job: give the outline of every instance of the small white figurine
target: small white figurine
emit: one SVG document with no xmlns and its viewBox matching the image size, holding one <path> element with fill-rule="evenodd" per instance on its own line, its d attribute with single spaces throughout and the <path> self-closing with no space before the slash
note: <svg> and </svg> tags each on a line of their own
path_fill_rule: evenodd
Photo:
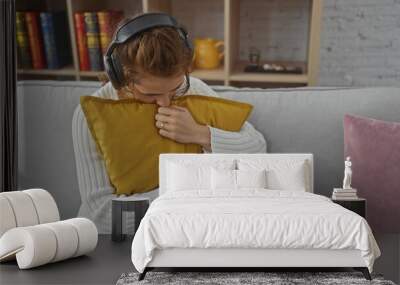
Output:
<svg viewBox="0 0 400 285">
<path fill-rule="evenodd" d="M 350 161 L 350 157 L 347 157 L 345 163 L 344 179 L 343 182 L 343 189 L 352 189 L 351 185 L 352 175 L 352 168 L 351 170 L 352 162 Z"/>
</svg>

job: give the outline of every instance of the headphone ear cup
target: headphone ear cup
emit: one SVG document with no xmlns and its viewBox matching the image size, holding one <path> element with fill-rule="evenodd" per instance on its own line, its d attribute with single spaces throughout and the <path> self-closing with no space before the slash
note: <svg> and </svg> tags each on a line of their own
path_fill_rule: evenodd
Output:
<svg viewBox="0 0 400 285">
<path fill-rule="evenodd" d="M 188 38 L 185 40 L 187 41 L 187 45 L 191 52 L 192 56 L 194 55 L 194 49 L 192 41 Z"/>
<path fill-rule="evenodd" d="M 114 53 L 111 56 L 111 60 L 113 67 L 113 72 L 115 77 L 116 85 L 118 85 L 118 88 L 120 88 L 124 86 L 125 82 L 124 74 L 123 72 L 123 68 L 119 60 L 118 56 Z"/>
<path fill-rule="evenodd" d="M 105 70 L 110 81 L 115 89 L 117 89 L 121 86 L 120 85 L 116 76 L 114 68 L 113 63 L 111 56 L 104 56 L 104 64 Z"/>
<path fill-rule="evenodd" d="M 187 47 L 190 51 L 193 57 L 194 52 L 194 49 L 193 44 L 186 29 L 184 27 L 180 26 L 178 29 L 179 32 L 182 38 L 182 39 Z"/>
</svg>

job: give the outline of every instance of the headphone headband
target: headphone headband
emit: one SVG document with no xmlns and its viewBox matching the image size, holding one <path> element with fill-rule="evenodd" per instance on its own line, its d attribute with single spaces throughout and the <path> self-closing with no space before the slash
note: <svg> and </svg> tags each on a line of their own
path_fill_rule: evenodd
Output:
<svg viewBox="0 0 400 285">
<path fill-rule="evenodd" d="M 119 88 L 123 86 L 124 82 L 124 78 L 121 65 L 117 57 L 113 52 L 117 45 L 124 43 L 130 39 L 137 36 L 141 33 L 147 30 L 158 27 L 171 27 L 177 30 L 186 46 L 193 52 L 193 50 L 186 31 L 178 25 L 177 21 L 170 15 L 163 13 L 145 13 L 129 21 L 123 25 L 116 31 L 115 35 L 106 52 L 104 59 L 105 70 L 114 88 Z"/>
</svg>

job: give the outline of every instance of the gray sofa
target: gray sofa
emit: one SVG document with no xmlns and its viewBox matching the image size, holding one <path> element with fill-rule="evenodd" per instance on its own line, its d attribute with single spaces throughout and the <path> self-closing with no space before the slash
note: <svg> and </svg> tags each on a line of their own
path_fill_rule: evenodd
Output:
<svg viewBox="0 0 400 285">
<path fill-rule="evenodd" d="M 216 91 L 223 97 L 234 99 L 252 104 L 254 109 L 249 120 L 266 138 L 268 152 L 283 153 L 305 152 L 314 154 L 315 164 L 315 193 L 330 196 L 333 187 L 340 186 L 343 175 L 343 129 L 342 125 L 343 115 L 347 113 L 391 121 L 400 122 L 400 88 L 328 88 L 324 87 L 289 89 L 240 89 L 228 87 L 215 87 Z M 19 188 L 41 187 L 51 192 L 59 206 L 62 219 L 76 216 L 80 203 L 80 199 L 76 173 L 71 133 L 71 122 L 73 113 L 82 95 L 88 95 L 101 86 L 99 82 L 34 81 L 18 82 L 19 158 Z M 379 246 L 392 248 L 384 257 L 396 262 L 399 267 L 400 245 L 399 235 L 388 235 L 381 238 L 387 243 Z M 396 280 L 399 276 L 394 271 L 392 279 Z"/>
</svg>

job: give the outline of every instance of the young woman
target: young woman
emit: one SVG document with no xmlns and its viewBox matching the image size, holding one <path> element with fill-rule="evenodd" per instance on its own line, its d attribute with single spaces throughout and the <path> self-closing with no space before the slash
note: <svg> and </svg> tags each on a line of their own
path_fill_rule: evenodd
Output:
<svg viewBox="0 0 400 285">
<path fill-rule="evenodd" d="M 189 76 L 192 60 L 192 52 L 182 40 L 181 36 L 174 27 L 158 27 L 146 31 L 126 42 L 117 46 L 114 51 L 123 68 L 126 85 L 118 90 L 114 89 L 110 81 L 92 96 L 115 99 L 131 97 L 146 103 L 155 103 L 160 106 L 158 113 L 155 117 L 155 124 L 159 129 L 160 135 L 182 143 L 193 143 L 201 145 L 205 152 L 222 153 L 249 153 L 266 152 L 266 143 L 262 134 L 255 130 L 251 124 L 246 121 L 240 132 L 229 132 L 196 123 L 188 110 L 180 107 L 170 106 L 171 99 L 175 96 L 183 96 L 187 94 L 218 96 L 210 87 L 200 80 Z"/>
<path fill-rule="evenodd" d="M 154 120 L 161 136 L 183 143 L 196 143 L 203 147 L 204 152 L 221 153 L 251 153 L 266 152 L 266 143 L 264 137 L 250 123 L 246 122 L 239 132 L 232 132 L 203 125 L 197 124 L 187 109 L 170 105 L 172 97 L 185 96 L 185 94 L 213 96 L 219 97 L 210 87 L 200 80 L 189 76 L 192 62 L 192 51 L 185 43 L 177 30 L 172 27 L 156 27 L 141 33 L 137 36 L 117 46 L 113 52 L 121 63 L 126 84 L 115 89 L 110 81 L 91 95 L 109 99 L 134 98 L 143 102 L 157 104 L 159 108 Z M 82 201 L 79 215 L 89 218 L 95 222 L 100 232 L 109 233 L 111 226 L 111 202 L 113 190 L 108 180 L 104 164 L 98 153 L 94 142 L 88 130 L 82 111 L 79 107 L 74 114 L 73 129 L 73 135 L 79 185 Z M 146 194 L 153 199 L 157 194 L 152 191 Z"/>
</svg>

